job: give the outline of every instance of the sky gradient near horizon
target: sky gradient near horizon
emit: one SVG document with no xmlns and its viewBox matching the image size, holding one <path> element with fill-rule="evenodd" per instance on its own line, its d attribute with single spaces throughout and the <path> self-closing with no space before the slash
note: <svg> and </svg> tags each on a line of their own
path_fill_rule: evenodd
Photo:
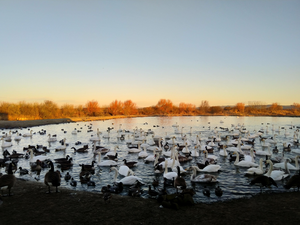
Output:
<svg viewBox="0 0 300 225">
<path fill-rule="evenodd" d="M 182 102 L 200 105 L 202 100 L 207 100 L 210 105 L 234 105 L 239 102 L 259 101 L 267 104 L 278 103 L 282 105 L 290 105 L 295 102 L 300 103 L 299 93 L 300 71 L 300 0 L 251 0 L 246 1 L 232 0 L 225 1 L 221 0 L 138 0 L 61 0 L 57 1 L 49 0 L 5 0 L 0 2 L 0 101 L 15 103 L 20 101 L 31 102 L 41 102 L 51 100 L 60 105 L 67 103 L 77 105 L 96 99 L 101 107 L 115 100 L 123 101 L 132 100 L 139 107 L 156 105 L 160 99 L 169 99 L 176 105 Z"/>
</svg>

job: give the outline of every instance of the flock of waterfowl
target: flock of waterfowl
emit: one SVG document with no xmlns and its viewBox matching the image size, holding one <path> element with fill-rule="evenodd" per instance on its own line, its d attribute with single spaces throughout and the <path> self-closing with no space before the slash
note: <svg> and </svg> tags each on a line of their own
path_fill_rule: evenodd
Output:
<svg viewBox="0 0 300 225">
<path fill-rule="evenodd" d="M 80 184 L 89 187 L 97 187 L 102 192 L 104 201 L 109 202 L 111 198 L 111 193 L 132 196 L 144 196 L 157 198 L 166 205 L 170 204 L 181 196 L 188 204 L 193 202 L 192 196 L 202 191 L 203 196 L 210 197 L 213 189 L 213 195 L 220 198 L 227 189 L 218 178 L 225 172 L 222 167 L 226 164 L 240 169 L 242 176 L 248 176 L 250 182 L 246 185 L 259 185 L 261 192 L 264 187 L 278 187 L 282 182 L 284 189 L 300 188 L 299 161 L 300 152 L 299 145 L 299 127 L 291 125 L 274 127 L 277 125 L 261 123 L 260 130 L 250 130 L 242 124 L 231 125 L 226 128 L 221 120 L 219 126 L 212 127 L 209 123 L 202 126 L 202 129 L 193 131 L 191 127 L 186 131 L 176 123 L 165 132 L 166 128 L 158 125 L 153 125 L 154 130 L 137 127 L 131 130 L 122 129 L 122 123 L 117 129 L 113 123 L 108 127 L 96 127 L 91 123 L 77 123 L 77 127 L 72 130 L 61 129 L 60 133 L 53 135 L 47 133 L 46 128 L 33 133 L 33 129 L 13 129 L 3 131 L 1 135 L 3 156 L 0 160 L 0 167 L 6 171 L 0 175 L 0 185 L 2 196 L 7 188 L 8 195 L 11 195 L 11 190 L 15 184 L 16 176 L 21 177 L 33 178 L 39 181 L 41 175 L 47 189 L 47 193 L 51 193 L 50 184 L 55 187 L 55 191 L 59 192 L 58 187 L 62 184 L 75 188 Z M 21 146 L 24 139 L 30 139 L 30 143 L 34 143 L 34 139 L 40 135 L 46 144 L 37 143 L 31 145 Z M 110 181 L 105 183 L 101 182 L 101 177 L 106 175 L 106 179 L 109 179 L 111 173 L 113 177 Z M 79 163 L 80 159 L 75 162 L 74 157 L 78 158 L 81 156 L 90 163 Z M 83 140 L 81 136 L 82 131 L 89 134 L 88 140 Z M 74 142 L 68 142 L 67 132 L 72 134 Z M 22 147 L 23 152 L 14 150 L 14 146 Z M 195 190 L 195 183 L 200 183 L 201 189 Z M 155 128 L 161 130 L 160 134 L 156 133 Z M 143 170 L 143 175 L 139 170 L 140 166 Z"/>
</svg>

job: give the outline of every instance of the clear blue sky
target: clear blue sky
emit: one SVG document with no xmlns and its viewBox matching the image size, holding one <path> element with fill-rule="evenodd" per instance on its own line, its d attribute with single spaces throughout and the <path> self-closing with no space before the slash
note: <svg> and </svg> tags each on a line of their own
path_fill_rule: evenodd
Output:
<svg viewBox="0 0 300 225">
<path fill-rule="evenodd" d="M 169 99 L 177 106 L 180 102 L 191 103 L 199 106 L 202 100 L 207 100 L 210 105 L 234 105 L 239 102 L 259 101 L 268 104 L 277 102 L 282 105 L 289 105 L 300 101 L 300 0 L 294 0 L 227 0 L 115 0 L 1 0 L 0 8 L 0 101 L 15 102 L 41 102 L 49 99 L 60 105 L 66 103 L 77 105 L 96 99 L 102 107 L 116 100 L 125 101 L 130 99 L 140 107 L 155 105 L 161 99 Z"/>
</svg>

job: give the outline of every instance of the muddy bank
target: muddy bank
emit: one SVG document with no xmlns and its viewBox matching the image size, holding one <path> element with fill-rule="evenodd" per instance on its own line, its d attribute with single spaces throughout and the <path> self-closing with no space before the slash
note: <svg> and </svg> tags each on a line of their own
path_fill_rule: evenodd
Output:
<svg viewBox="0 0 300 225">
<path fill-rule="evenodd" d="M 38 120 L 34 120 L 16 121 L 0 121 L 0 128 L 10 129 L 15 128 L 22 128 L 38 126 L 53 124 L 68 123 L 73 122 L 75 122 L 68 118 L 64 118 L 60 119 L 52 119 Z"/>
<path fill-rule="evenodd" d="M 3 202 L 0 206 L 0 225 L 15 224 L 70 224 L 74 225 L 87 223 L 94 224 L 184 224 L 249 224 L 299 224 L 300 212 L 300 192 L 293 192 L 261 194 L 255 196 L 249 199 L 241 199 L 207 204 L 201 203 L 194 206 L 181 206 L 178 210 L 158 207 L 161 205 L 154 199 L 145 199 L 125 196 L 113 195 L 110 203 L 104 203 L 103 196 L 100 192 L 89 192 L 60 188 L 60 193 L 56 193 L 46 194 L 47 189 L 44 183 L 32 181 L 26 181 L 18 179 L 13 189 L 13 197 L 3 197 Z"/>
</svg>

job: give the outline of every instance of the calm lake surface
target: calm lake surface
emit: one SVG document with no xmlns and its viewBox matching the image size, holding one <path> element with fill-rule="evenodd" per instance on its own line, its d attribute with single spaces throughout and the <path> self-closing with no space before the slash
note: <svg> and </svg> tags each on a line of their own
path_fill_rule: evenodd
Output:
<svg viewBox="0 0 300 225">
<path fill-rule="evenodd" d="M 102 187 L 113 183 L 114 176 L 114 172 L 110 172 L 110 167 L 101 167 L 102 172 L 96 166 L 96 174 L 91 179 L 96 182 L 96 187 L 89 187 L 86 185 L 81 185 L 79 181 L 79 174 L 81 170 L 80 164 L 90 164 L 94 160 L 93 143 L 89 138 L 97 136 L 97 128 L 102 133 L 100 134 L 101 142 L 95 144 L 103 146 L 112 150 L 118 144 L 118 166 L 124 165 L 123 159 L 130 161 L 138 161 L 137 166 L 132 169 L 136 176 L 140 177 L 145 184 L 143 185 L 144 193 L 141 197 L 148 198 L 147 194 L 148 186 L 156 177 L 160 182 L 160 187 L 162 187 L 163 181 L 163 174 L 154 173 L 153 163 L 146 164 L 143 159 L 138 159 L 138 153 L 128 153 L 128 147 L 126 143 L 134 138 L 132 135 L 135 130 L 142 130 L 150 134 L 145 135 L 146 143 L 151 143 L 153 139 L 153 135 L 162 137 L 165 142 L 165 137 L 170 136 L 175 136 L 177 142 L 183 143 L 182 137 L 185 136 L 190 144 L 189 148 L 190 152 L 194 149 L 195 141 L 197 134 L 201 139 L 201 143 L 204 144 L 213 137 L 224 137 L 229 134 L 230 140 L 238 134 L 242 137 L 246 137 L 248 130 L 250 135 L 256 133 L 260 130 L 263 137 L 268 138 L 276 136 L 277 143 L 270 146 L 271 152 L 276 145 L 280 153 L 271 155 L 271 157 L 281 156 L 284 143 L 294 145 L 290 148 L 295 150 L 300 148 L 293 144 L 294 138 L 294 134 L 298 134 L 297 130 L 300 126 L 300 118 L 282 117 L 245 117 L 203 116 L 189 117 L 186 116 L 182 117 L 153 117 L 131 118 L 116 119 L 103 121 L 93 121 L 41 126 L 29 128 L 17 129 L 2 129 L 1 136 L 12 131 L 12 147 L 2 148 L 2 152 L 6 149 L 11 153 L 13 149 L 20 153 L 25 153 L 22 148 L 31 145 L 42 145 L 47 147 L 51 151 L 46 155 L 51 159 L 60 158 L 70 155 L 73 159 L 73 168 L 67 171 L 62 171 L 62 179 L 61 186 L 73 189 L 63 178 L 68 171 L 78 183 L 76 189 L 94 192 L 100 192 Z M 218 157 L 217 164 L 221 166 L 221 170 L 216 173 L 209 173 L 217 176 L 218 182 L 213 184 L 190 183 L 190 172 L 182 175 L 185 179 L 188 187 L 193 187 L 197 193 L 194 197 L 195 202 L 212 202 L 245 197 L 249 197 L 260 192 L 260 187 L 248 185 L 253 177 L 247 177 L 244 175 L 248 168 L 234 166 L 234 162 L 229 162 L 229 156 L 225 157 L 219 155 L 220 149 L 215 145 L 213 154 Z M 199 157 L 194 157 L 191 161 L 180 164 L 184 169 L 188 167 L 200 162 L 204 159 L 204 154 L 201 152 Z M 28 133 L 30 129 L 34 132 L 32 137 L 24 137 L 18 142 L 14 140 L 16 130 L 21 134 Z M 278 188 L 273 186 L 267 191 L 280 192 L 287 192 L 282 186 L 287 180 L 277 181 Z M 254 150 L 262 150 L 267 151 L 259 137 L 255 137 Z M 29 160 L 24 158 L 19 158 L 18 167 L 30 169 Z M 66 151 L 55 151 L 56 148 L 61 145 L 58 140 L 66 139 L 67 146 Z M 72 147 L 79 148 L 85 145 L 89 145 L 88 153 L 75 153 Z M 224 191 L 222 198 L 215 196 L 214 189 L 218 184 Z M 202 191 L 205 184 L 211 191 L 211 198 L 204 196 Z M 35 174 L 21 176 L 17 170 L 16 176 L 29 180 L 34 180 Z M 48 142 L 48 134 L 57 136 L 57 142 Z M 291 151 L 285 153 L 285 157 L 294 158 L 297 154 Z M 123 130 L 125 139 L 120 141 L 118 130 Z M 43 181 L 44 176 L 48 169 L 46 168 L 42 171 L 39 183 Z M 265 159 L 265 156 L 256 155 L 255 162 L 258 163 L 260 158 Z M 112 128 L 109 134 L 110 138 L 105 138 L 108 128 Z M 167 192 L 172 193 L 176 191 L 174 188 L 169 187 Z M 38 132 L 46 130 L 46 134 L 42 135 Z M 127 195 L 126 187 L 121 195 Z M 226 143 L 226 141 L 221 139 L 220 144 Z M 81 145 L 74 145 L 80 140 Z M 147 150 L 148 154 L 153 154 L 152 151 Z M 296 172 L 291 170 L 291 176 Z M 80 132 L 72 133 L 75 129 Z M 119 175 L 118 180 L 124 177 Z M 204 173 L 198 172 L 197 176 Z M 243 150 L 247 154 L 249 150 Z M 0 172 L 4 173 L 3 167 Z M 97 157 L 94 161 L 99 161 Z M 102 161 L 107 159 L 102 157 Z M 57 169 L 57 163 L 54 168 Z M 295 138 L 299 140 L 299 136 Z M 291 164 L 296 165 L 292 161 Z"/>
</svg>

